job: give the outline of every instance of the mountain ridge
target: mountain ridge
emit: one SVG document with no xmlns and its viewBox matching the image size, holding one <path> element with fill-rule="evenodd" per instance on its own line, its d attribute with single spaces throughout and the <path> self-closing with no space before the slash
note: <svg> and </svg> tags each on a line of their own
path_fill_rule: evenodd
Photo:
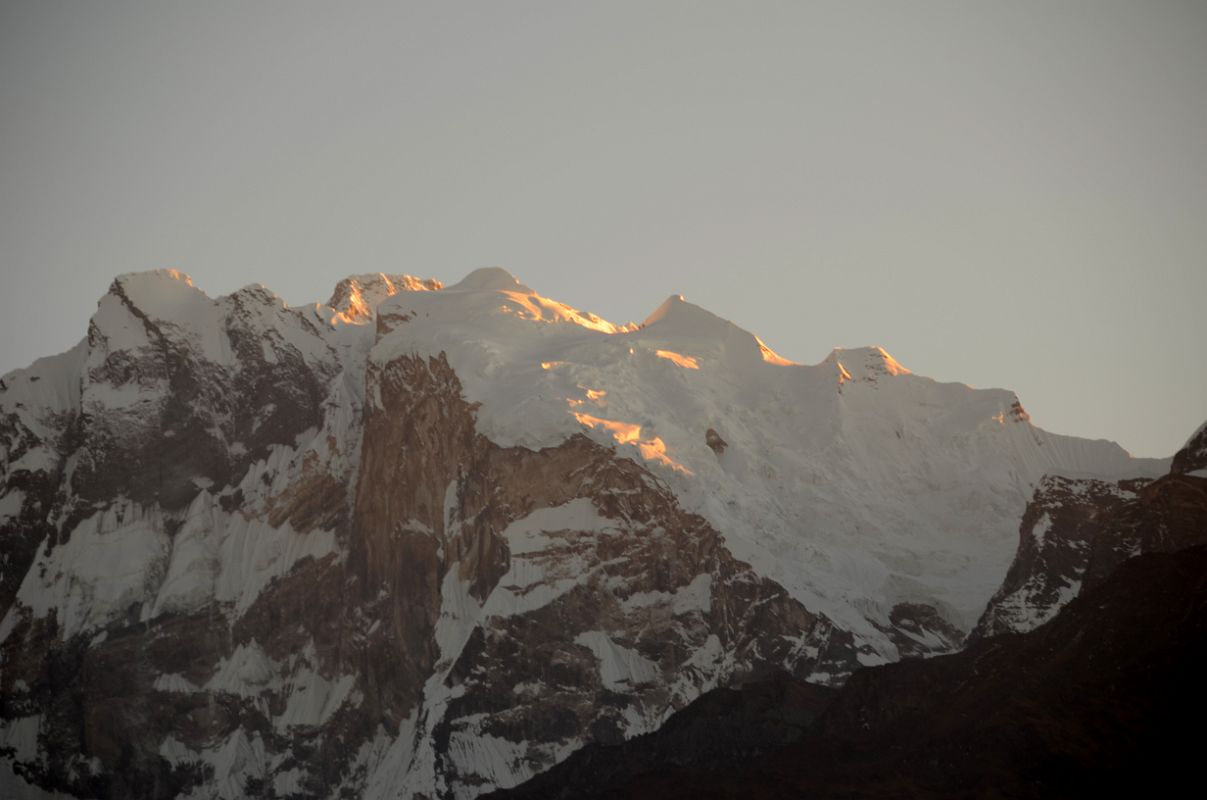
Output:
<svg viewBox="0 0 1207 800">
<path fill-rule="evenodd" d="M 218 798 L 262 791 L 380 795 L 400 785 L 411 793 L 463 798 L 519 782 L 585 744 L 644 732 L 705 690 L 781 668 L 822 685 L 840 683 L 858 667 L 955 650 L 1005 573 L 1032 485 L 1049 471 L 1159 472 L 1169 461 L 1132 459 L 1116 445 L 1048 434 L 1017 413 L 1014 393 L 938 383 L 898 368 L 877 348 L 874 380 L 844 379 L 835 364 L 786 364 L 754 335 L 679 299 L 650 325 L 617 325 L 536 293 L 503 270 L 485 270 L 449 287 L 405 276 L 353 276 L 338 283 L 330 304 L 291 307 L 262 286 L 210 299 L 179 272 L 121 275 L 102 299 L 80 346 L 5 375 L 0 393 L 0 719 L 0 748 L 12 746 L 18 774 L 39 786 L 77 793 L 157 794 L 156 786 Z"/>
</svg>

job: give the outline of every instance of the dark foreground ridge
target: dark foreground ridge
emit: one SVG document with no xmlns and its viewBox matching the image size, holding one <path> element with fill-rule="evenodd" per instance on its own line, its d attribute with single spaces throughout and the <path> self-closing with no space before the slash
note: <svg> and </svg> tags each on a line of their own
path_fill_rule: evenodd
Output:
<svg viewBox="0 0 1207 800">
<path fill-rule="evenodd" d="M 590 798 L 611 796 L 635 777 L 672 767 L 694 768 L 704 765 L 733 765 L 800 740 L 834 698 L 836 690 L 800 681 L 782 672 L 766 679 L 752 682 L 740 688 L 720 688 L 707 693 L 681 711 L 671 716 L 659 730 L 615 745 L 590 744 L 560 764 L 515 789 L 496 792 L 490 798 Z"/>
<path fill-rule="evenodd" d="M 1103 582 L 1086 590 L 1049 623 L 1026 634 L 1010 634 L 978 641 L 962 653 L 860 670 L 829 703 L 811 687 L 786 677 L 708 694 L 675 716 L 661 731 L 621 745 L 587 748 L 545 774 L 497 798 L 679 798 L 1066 797 L 1141 791 L 1150 796 L 1191 779 L 1200 755 L 1199 738 L 1184 731 L 1207 711 L 1207 690 L 1201 676 L 1207 660 L 1207 545 L 1171 554 L 1155 553 L 1131 558 Z"/>
</svg>

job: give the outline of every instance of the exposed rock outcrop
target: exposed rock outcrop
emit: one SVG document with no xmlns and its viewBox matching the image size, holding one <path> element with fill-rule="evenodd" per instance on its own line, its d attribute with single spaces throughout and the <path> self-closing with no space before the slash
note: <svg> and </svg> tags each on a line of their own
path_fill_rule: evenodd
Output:
<svg viewBox="0 0 1207 800">
<path fill-rule="evenodd" d="M 156 277 L 207 318 L 203 325 L 171 324 L 128 297 L 120 279 L 94 324 L 82 361 L 82 390 L 39 435 L 21 414 L 11 414 L 3 431 L 10 466 L 41 447 L 42 469 L 9 469 L 5 497 L 20 499 L 19 513 L 6 517 L 6 574 L 14 577 L 0 643 L 0 739 L 10 767 L 0 780 L 80 796 L 394 796 L 466 797 L 527 778 L 590 741 L 616 741 L 657 727 L 665 717 L 710 688 L 777 670 L 830 681 L 858 665 L 853 638 L 732 557 L 715 528 L 682 508 L 672 491 L 647 468 L 580 434 L 548 448 L 500 447 L 480 434 L 456 374 L 443 356 L 403 355 L 381 362 L 365 360 L 371 337 L 407 320 L 377 326 L 352 324 L 338 310 L 294 312 L 259 288 L 210 302 L 177 276 Z"/>
<path fill-rule="evenodd" d="M 665 729 L 637 743 L 583 750 L 545 776 L 497 796 L 502 800 L 611 797 L 642 799 L 853 797 L 864 798 L 1037 798 L 1179 793 L 1198 778 L 1197 743 L 1178 722 L 1207 713 L 1207 695 L 1198 672 L 1207 654 L 1207 546 L 1133 557 L 1038 629 L 976 642 L 962 653 L 859 670 L 817 716 L 819 705 L 806 686 L 769 682 L 705 696 L 678 714 Z M 701 727 L 714 732 L 722 752 L 680 734 Z M 794 718 L 806 723 L 795 733 L 784 722 Z M 770 694 L 780 702 L 762 702 Z"/>
<path fill-rule="evenodd" d="M 1174 461 L 1170 474 L 1153 480 L 1141 478 L 1114 482 L 1049 476 L 1041 482 L 1021 522 L 1019 549 L 1003 584 L 993 597 L 971 637 L 975 638 L 1031 630 L 1051 618 L 1083 589 L 1103 581 L 1125 560 L 1140 553 L 1173 552 L 1207 542 L 1207 477 L 1194 476 L 1183 469 L 1201 429 Z"/>
</svg>

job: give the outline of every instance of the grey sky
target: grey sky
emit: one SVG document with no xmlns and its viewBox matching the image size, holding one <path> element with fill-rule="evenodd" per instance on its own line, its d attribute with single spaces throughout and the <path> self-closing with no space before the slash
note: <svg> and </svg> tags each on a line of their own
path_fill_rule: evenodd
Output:
<svg viewBox="0 0 1207 800">
<path fill-rule="evenodd" d="M 503 265 L 540 292 L 619 321 L 642 318 L 674 291 L 750 329 L 787 357 L 816 363 L 835 345 L 881 344 L 907 367 L 934 378 L 1015 389 L 1038 425 L 1063 433 L 1115 439 L 1137 455 L 1169 455 L 1207 413 L 1207 2 L 972 3 L 451 3 L 413 4 L 4 2 L 0 26 L 0 372 L 73 345 L 114 273 L 160 267 L 180 267 L 211 295 L 262 282 L 294 304 L 326 298 L 336 280 L 352 272 L 397 270 L 454 281 L 476 266 Z"/>
</svg>

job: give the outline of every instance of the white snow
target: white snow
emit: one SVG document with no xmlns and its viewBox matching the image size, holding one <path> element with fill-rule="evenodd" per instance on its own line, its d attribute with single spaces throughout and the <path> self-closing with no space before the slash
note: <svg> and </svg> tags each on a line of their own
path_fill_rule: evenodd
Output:
<svg viewBox="0 0 1207 800">
<path fill-rule="evenodd" d="M 95 329 L 103 333 L 107 351 L 134 350 L 150 345 L 145 323 L 135 315 L 127 304 L 116 294 L 109 293 L 102 297 L 98 304 L 97 312 L 93 316 L 91 321 Z"/>
<path fill-rule="evenodd" d="M 415 740 L 417 712 L 402 721 L 398 735 L 392 737 L 380 726 L 374 739 L 363 746 L 358 754 L 357 763 L 365 766 L 367 776 L 361 796 L 366 800 L 382 800 L 399 797 L 403 786 L 413 786 L 417 781 L 416 770 L 412 770 L 416 744 Z M 434 778 L 429 783 L 434 783 Z"/>
<path fill-rule="evenodd" d="M 189 508 L 184 524 L 174 538 L 165 533 L 165 515 L 156 507 L 145 507 L 129 501 L 119 501 L 77 524 L 68 541 L 49 550 L 42 546 L 16 597 L 38 617 L 56 613 L 65 638 L 104 624 L 134 607 L 141 607 L 140 619 L 150 619 L 164 612 L 188 613 L 215 601 L 232 606 L 235 616 L 242 614 L 272 581 L 286 574 L 303 558 L 321 558 L 338 551 L 333 532 L 318 530 L 299 535 L 286 524 L 274 529 L 264 521 L 222 511 L 215 497 L 202 490 Z"/>
<path fill-rule="evenodd" d="M 0 475 L 8 476 L 22 470 L 33 472 L 54 470 L 59 459 L 54 446 L 68 416 L 79 410 L 81 402 L 81 375 L 88 350 L 86 340 L 62 354 L 37 360 L 27 368 L 14 370 L 2 376 L 4 389 L 0 391 L 0 413 L 7 417 L 13 417 L 40 442 L 15 460 L 4 445 L 0 443 Z"/>
<path fill-rule="evenodd" d="M 459 800 L 469 800 L 492 787 L 509 788 L 524 782 L 543 769 L 562 760 L 584 744 L 577 736 L 560 741 L 544 743 L 534 743 L 527 740 L 513 741 L 496 736 L 480 729 L 488 715 L 476 714 L 458 719 L 450 732 L 445 764 L 451 779 L 448 783 L 448 795 Z"/>
<path fill-rule="evenodd" d="M 279 366 L 297 352 L 327 383 L 323 424 L 270 451 L 239 480 L 240 512 L 224 512 L 219 497 L 235 489 L 195 482 L 201 490 L 183 516 L 119 499 L 79 524 L 66 544 L 39 552 L 17 595 L 36 615 L 58 614 L 66 637 L 136 610 L 141 619 L 218 604 L 234 621 L 271 584 L 306 558 L 343 557 L 332 531 L 268 526 L 268 511 L 311 469 L 355 485 L 364 407 L 377 390 L 366 382 L 366 359 L 382 364 L 402 355 L 447 355 L 470 401 L 480 403 L 477 429 L 502 446 L 548 447 L 580 432 L 649 467 L 683 503 L 721 531 L 732 553 L 873 648 L 860 659 L 875 664 L 897 657 L 896 649 L 878 627 L 896 602 L 926 602 L 948 611 L 954 623 L 969 627 L 999 584 L 1015 550 L 1018 520 L 1034 485 L 1045 473 L 1111 478 L 1162 474 L 1169 461 L 1132 459 L 1116 444 L 1048 434 L 1015 413 L 1017 398 L 1009 391 L 940 383 L 913 374 L 880 347 L 837 349 L 815 366 L 783 359 L 758 337 L 674 295 L 639 325 L 618 325 L 538 294 L 501 269 L 485 269 L 445 289 L 403 275 L 357 275 L 340 305 L 291 309 L 261 286 L 211 300 L 175 270 L 119 276 L 117 282 L 138 313 L 113 293 L 102 299 L 92 320 L 94 335 L 70 351 L 5 375 L 0 407 L 44 442 L 15 460 L 0 452 L 0 468 L 57 469 L 63 420 L 83 409 L 123 436 L 152 430 L 169 387 L 161 376 L 114 385 L 89 376 L 113 354 L 140 355 L 153 345 L 142 314 L 162 335 L 223 370 L 241 370 L 226 329 L 235 321 L 258 337 L 257 356 Z M 510 786 L 529 775 L 537 762 L 560 759 L 577 741 L 539 747 L 493 738 L 468 719 L 456 720 L 446 766 L 439 768 L 430 737 L 460 687 L 446 685 L 447 672 L 483 619 L 532 611 L 599 575 L 594 545 L 619 531 L 586 498 L 534 512 L 504 529 L 511 567 L 483 604 L 472 598 L 457 562 L 447 565 L 437 626 L 438 666 L 424 687 L 424 702 L 394 738 L 384 731 L 358 755 L 365 797 L 446 793 L 465 798 L 489 785 Z M 284 698 L 273 721 L 277 733 L 323 724 L 346 703 L 361 702 L 351 675 L 322 676 L 311 648 L 275 661 L 254 641 L 239 645 L 201 689 L 177 673 L 158 676 L 157 690 Z M 170 739 L 160 751 L 170 762 L 209 764 L 216 776 L 196 797 L 240 797 L 248 777 L 270 777 L 280 793 L 297 790 L 305 776 L 299 769 L 278 770 L 259 736 L 239 731 L 197 753 Z M 600 629 L 575 637 L 596 658 L 603 685 L 622 692 L 662 679 L 656 665 Z M 624 593 L 623 581 L 610 583 L 625 611 L 681 615 L 708 613 L 713 588 L 708 574 L 673 592 Z M 733 658 L 711 634 L 669 688 L 672 705 L 690 700 L 733 672 Z M 37 718 L 24 718 L 2 730 L 21 752 L 36 754 Z M 455 483 L 445 496 L 445 534 L 459 527 Z M 19 512 L 22 496 L 14 490 L 0 498 L 0 521 Z M 658 723 L 630 706 L 630 734 Z M 720 458 L 704 442 L 711 427 L 729 444 Z M 459 774 L 487 783 L 444 783 L 448 764 Z M 0 641 L 15 625 L 15 608 L 0 625 Z M 1047 528 L 1032 530 L 1042 547 Z"/>
<path fill-rule="evenodd" d="M 239 644 L 228 658 L 222 660 L 215 673 L 205 685 L 206 691 L 230 693 L 249 698 L 258 698 L 266 688 L 277 683 L 278 664 L 269 657 L 254 639 L 246 644 Z"/>
<path fill-rule="evenodd" d="M 600 534 L 617 533 L 619 529 L 616 521 L 601 516 L 589 498 L 576 498 L 561 505 L 536 509 L 527 516 L 512 522 L 502 533 L 512 555 L 540 553 L 562 541 L 562 537 L 551 537 L 550 533 L 587 534 Z"/>
<path fill-rule="evenodd" d="M 194 789 L 188 796 L 191 800 L 240 800 L 247 796 L 247 778 L 264 779 L 272 773 L 273 762 L 266 754 L 263 740 L 258 732 L 249 739 L 243 728 L 237 728 L 223 741 L 210 748 L 195 752 L 171 736 L 161 743 L 159 754 L 172 765 L 202 764 L 211 767 L 213 775 L 212 780 Z"/>
<path fill-rule="evenodd" d="M 1052 529 L 1053 522 L 1049 514 L 1044 513 L 1032 528 L 1031 534 L 1037 547 L 1042 550 L 1044 546 L 1047 534 Z"/>
<path fill-rule="evenodd" d="M 36 762 L 40 760 L 39 751 L 37 742 L 42 720 L 41 715 L 33 715 L 0 721 L 0 748 L 11 748 L 14 752 L 14 759 L 18 762 Z"/>
<path fill-rule="evenodd" d="M 1183 448 L 1187 447 L 1197 438 L 1202 435 L 1207 428 L 1207 422 L 1204 422 L 1189 436 L 1183 445 Z"/>
<path fill-rule="evenodd" d="M 203 491 L 193 502 L 183 526 L 174 539 L 166 576 L 155 598 L 153 615 L 168 612 L 186 613 L 203 607 L 212 600 L 233 604 L 236 616 L 245 611 L 272 581 L 285 575 L 303 558 L 319 559 L 338 551 L 333 532 L 320 530 L 298 535 L 287 523 L 275 529 L 264 521 L 222 511 L 214 497 Z"/>
<path fill-rule="evenodd" d="M 166 565 L 171 543 L 163 532 L 162 517 L 157 508 L 147 508 L 131 502 L 119 502 L 81 522 L 71 533 L 69 541 L 52 549 L 48 556 L 45 546 L 40 546 L 35 562 L 26 575 L 17 595 L 18 600 L 40 618 L 55 610 L 65 639 L 126 612 L 131 605 L 141 604 L 147 597 L 149 585 Z"/>
<path fill-rule="evenodd" d="M 533 776 L 534 772 L 527 759 L 530 744 L 526 741 L 515 742 L 481 732 L 454 730 L 449 739 L 447 757 L 462 769 L 457 771 L 463 776 L 470 775 L 487 782 L 488 787 L 510 788 Z M 476 787 L 462 786 L 453 795 L 459 800 L 466 800 L 477 795 Z"/>
<path fill-rule="evenodd" d="M 630 691 L 635 687 L 658 680 L 659 670 L 657 664 L 643 657 L 636 651 L 619 645 L 605 633 L 600 631 L 589 631 L 580 634 L 575 638 L 575 642 L 590 649 L 599 662 L 599 671 L 602 684 L 609 689 L 622 692 Z"/>
<path fill-rule="evenodd" d="M 449 701 L 459 695 L 463 687 L 446 685 L 447 674 L 466 645 L 475 627 L 489 617 L 522 613 L 543 606 L 572 587 L 590 579 L 592 572 L 587 554 L 577 555 L 574 551 L 594 537 L 616 535 L 617 523 L 601 516 L 588 498 L 579 498 L 558 506 L 536 509 L 501 532 L 511 551 L 511 567 L 481 605 L 469 594 L 469 581 L 461 576 L 459 562 L 448 563 L 441 587 L 442 602 L 434 634 L 440 653 L 433 673 L 425 683 L 423 703 L 414 721 L 391 743 L 384 732 L 363 756 L 369 773 L 365 797 L 383 797 L 402 788 L 403 795 L 438 794 L 446 774 L 473 777 L 473 783 L 454 783 L 445 788 L 455 797 L 472 797 L 488 786 L 513 786 L 535 773 L 533 759 L 543 764 L 556 763 L 582 744 L 576 740 L 553 745 L 530 746 L 528 742 L 510 742 L 483 732 L 473 717 L 455 719 L 443 770 L 437 771 L 437 756 L 432 745 L 432 732 L 444 717 Z M 603 657 L 600 678 L 612 686 L 647 683 L 658 678 L 657 666 L 598 632 L 584 635 L 586 646 L 598 647 Z M 446 534 L 460 524 L 456 510 L 456 483 L 451 482 L 445 493 Z M 668 595 L 665 602 L 700 605 L 699 592 L 709 590 L 707 580 L 684 588 L 682 601 Z"/>
<path fill-rule="evenodd" d="M 826 614 L 891 660 L 896 649 L 870 621 L 886 623 L 888 611 L 898 602 L 925 602 L 949 610 L 955 624 L 970 629 L 1004 575 L 1015 550 L 1018 520 L 1036 482 L 1046 473 L 1111 477 L 1161 474 L 1168 460 L 1134 459 L 1114 443 L 1054 435 L 1012 416 L 1017 397 L 1008 391 L 937 382 L 911 373 L 880 347 L 837 350 L 816 366 L 797 365 L 781 358 L 755 336 L 675 295 L 638 326 L 618 326 L 541 297 L 501 270 L 481 270 L 443 291 L 401 294 L 385 299 L 378 310 L 383 332 L 370 354 L 378 364 L 409 354 L 447 354 L 470 401 L 479 403 L 478 429 L 501 446 L 547 447 L 581 431 L 634 460 L 644 461 L 669 484 L 687 508 L 703 515 L 724 534 L 728 548 L 812 609 Z M 715 428 L 730 446 L 719 459 L 705 443 L 705 430 Z M 520 588 L 536 580 L 519 573 L 508 578 Z M 522 534 L 512 550 L 523 553 Z"/>
<path fill-rule="evenodd" d="M 559 506 L 535 510 L 527 516 L 511 523 L 501 535 L 507 541 L 511 556 L 509 567 L 483 605 L 483 616 L 505 616 L 522 614 L 542 607 L 579 585 L 585 585 L 592 575 L 585 553 L 578 552 L 583 538 L 614 534 L 618 532 L 616 523 L 601 516 L 588 498 L 577 498 Z"/>
<path fill-rule="evenodd" d="M 469 581 L 459 575 L 460 562 L 453 562 L 448 568 L 442 582 L 441 593 L 441 608 L 434 635 L 440 655 L 436 671 L 444 672 L 451 668 L 453 662 L 461 652 L 478 620 L 481 612 L 479 605 L 469 592 Z"/>
<path fill-rule="evenodd" d="M 150 272 L 130 273 L 118 277 L 116 281 L 130 301 L 143 315 L 179 330 L 207 360 L 217 363 L 229 363 L 232 359 L 230 344 L 224 329 L 218 322 L 221 313 L 220 304 L 195 287 L 188 276 L 176 270 L 158 270 Z M 128 346 L 124 337 L 119 344 L 110 337 L 110 346 L 123 349 Z M 134 325 L 123 326 L 122 334 L 131 334 L 135 340 Z M 114 333 L 105 329 L 107 339 Z"/>
<path fill-rule="evenodd" d="M 677 616 L 693 612 L 708 613 L 711 606 L 711 575 L 706 573 L 698 575 L 686 586 L 674 592 L 640 592 L 632 594 L 621 603 L 626 612 L 638 609 L 667 605 L 672 609 L 672 613 Z"/>
<path fill-rule="evenodd" d="M 324 725 L 346 702 L 359 703 L 359 693 L 354 691 L 356 675 L 346 674 L 332 680 L 321 675 L 313 666 L 318 662 L 313 643 L 308 643 L 303 652 L 292 657 L 292 673 L 281 689 L 287 696 L 286 707 L 283 713 L 274 720 L 277 731 L 284 732 L 293 726 L 314 727 Z"/>
<path fill-rule="evenodd" d="M 153 689 L 160 692 L 192 694 L 203 690 L 183 676 L 177 673 L 164 673 L 157 677 L 153 685 Z"/>
</svg>

